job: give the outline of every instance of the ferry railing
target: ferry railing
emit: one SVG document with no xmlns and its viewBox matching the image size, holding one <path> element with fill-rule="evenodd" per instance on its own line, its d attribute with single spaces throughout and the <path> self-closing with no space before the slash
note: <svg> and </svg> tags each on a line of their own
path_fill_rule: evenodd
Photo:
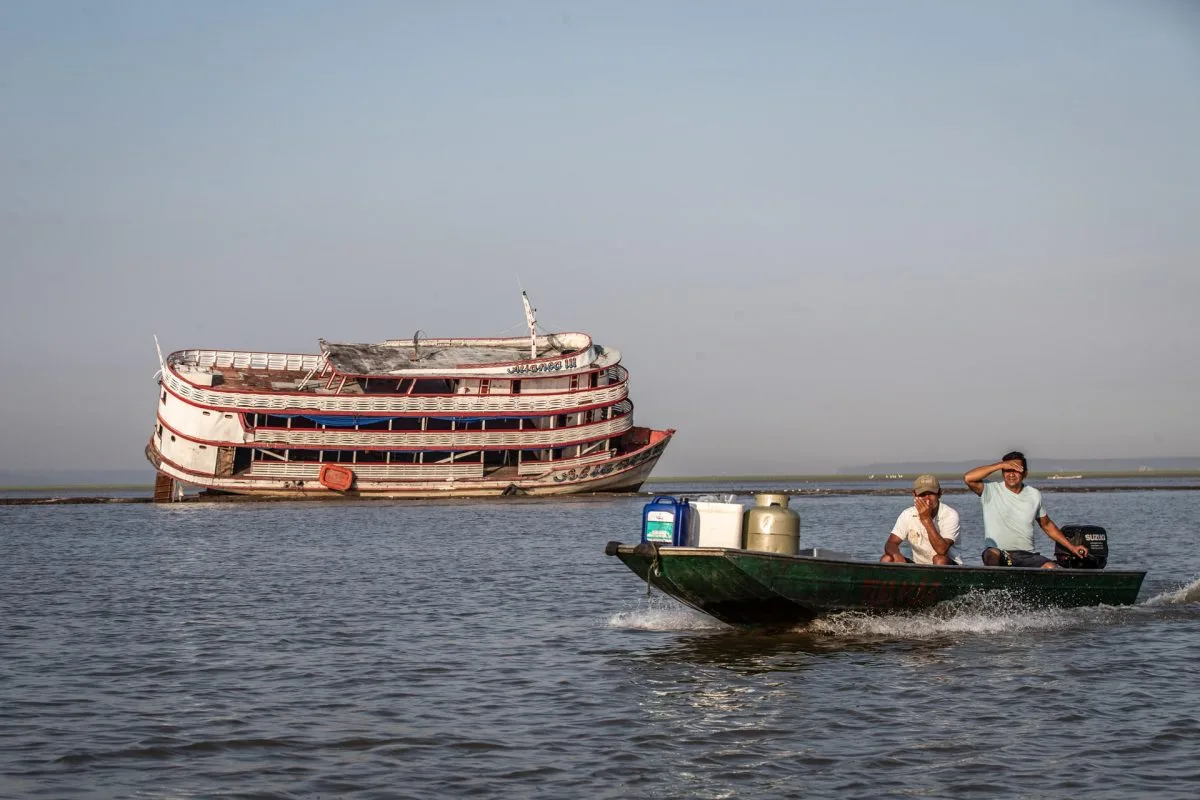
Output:
<svg viewBox="0 0 1200 800">
<path fill-rule="evenodd" d="M 203 368 L 220 368 L 288 371 L 309 371 L 324 365 L 325 354 L 305 354 L 189 349 L 173 354 L 172 365 L 193 366 Z M 503 343 L 511 340 L 495 339 L 459 340 L 455 339 L 429 339 L 421 342 L 435 347 L 460 346 L 473 346 Z M 585 335 L 577 343 L 584 348 L 590 344 L 590 338 Z M 543 346 L 551 337 L 539 337 Z M 399 344 L 408 344 L 392 340 L 384 343 Z M 618 376 L 610 373 L 610 380 L 618 380 Z M 619 365 L 614 365 L 607 370 L 620 369 Z M 544 360 L 553 360 L 553 356 L 547 356 Z"/>
<path fill-rule="evenodd" d="M 444 480 L 448 478 L 479 478 L 483 476 L 484 465 L 479 463 L 465 464 L 388 464 L 366 463 L 339 463 L 338 466 L 349 467 L 361 480 Z M 291 480 L 318 480 L 322 464 L 315 462 L 254 462 L 246 475 L 250 477 L 264 477 Z"/>
<path fill-rule="evenodd" d="M 331 450 L 367 449 L 422 450 L 457 450 L 487 448 L 502 448 L 525 449 L 563 446 L 587 440 L 600 439 L 622 434 L 633 427 L 632 415 L 625 415 L 595 423 L 557 428 L 531 428 L 520 430 L 397 431 L 359 431 L 333 428 L 323 429 L 303 429 L 261 428 L 248 432 L 246 443 L 266 447 L 290 447 L 297 446 L 320 447 Z"/>
<path fill-rule="evenodd" d="M 622 379 L 617 383 L 599 388 L 549 393 L 496 394 L 482 395 L 354 395 L 294 393 L 266 393 L 238 390 L 223 390 L 195 385 L 182 379 L 168 368 L 161 379 L 172 393 L 195 404 L 221 410 L 270 411 L 305 411 L 367 415 L 381 414 L 437 415 L 506 414 L 518 416 L 530 413 L 569 413 L 579 408 L 610 405 L 628 397 L 627 371 L 617 366 Z"/>
<path fill-rule="evenodd" d="M 324 357 L 320 354 L 294 354 L 193 349 L 176 354 L 182 357 L 173 362 L 181 365 L 208 368 L 256 369 L 306 371 L 318 366 Z"/>
</svg>

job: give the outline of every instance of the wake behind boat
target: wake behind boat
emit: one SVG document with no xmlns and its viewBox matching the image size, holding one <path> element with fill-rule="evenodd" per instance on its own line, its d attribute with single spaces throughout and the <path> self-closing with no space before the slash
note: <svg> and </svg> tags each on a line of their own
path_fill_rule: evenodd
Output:
<svg viewBox="0 0 1200 800">
<path fill-rule="evenodd" d="M 697 510 L 678 502 L 671 511 L 660 510 L 668 504 L 657 501 L 658 510 L 648 504 L 642 542 L 632 545 L 611 541 L 605 548 L 645 581 L 682 603 L 733 625 L 776 626 L 802 624 L 824 615 L 847 611 L 878 613 L 921 609 L 974 592 L 1002 591 L 1030 606 L 1067 607 L 1134 604 L 1145 576 L 1144 571 L 1079 568 L 1048 569 L 976 566 L 941 566 L 861 561 L 832 550 L 780 546 L 747 511 L 740 545 L 731 546 L 731 508 L 715 519 L 722 546 L 705 546 L 705 518 L 713 516 L 703 503 Z M 650 515 L 674 515 L 673 538 L 668 542 L 653 541 L 658 530 Z M 1091 538 L 1104 532 L 1096 526 L 1067 526 Z"/>
<path fill-rule="evenodd" d="M 637 491 L 650 474 L 675 431 L 634 426 L 627 371 L 617 350 L 594 343 L 587 333 L 538 333 L 533 309 L 522 292 L 530 336 L 480 339 L 414 338 L 370 344 L 322 343 L 319 355 L 213 350 L 181 350 L 162 359 L 157 420 L 145 454 L 158 473 L 155 500 L 173 499 L 183 483 L 222 493 L 283 497 L 465 497 Z"/>
</svg>

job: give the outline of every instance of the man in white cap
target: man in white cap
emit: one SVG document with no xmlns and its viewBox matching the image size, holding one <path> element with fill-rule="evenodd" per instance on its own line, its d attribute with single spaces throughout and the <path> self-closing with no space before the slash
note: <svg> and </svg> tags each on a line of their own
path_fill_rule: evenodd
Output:
<svg viewBox="0 0 1200 800">
<path fill-rule="evenodd" d="M 914 504 L 900 514 L 886 542 L 881 562 L 944 565 L 961 565 L 962 561 L 954 546 L 959 534 L 959 515 L 954 509 L 940 501 L 942 491 L 938 480 L 934 475 L 925 474 L 916 478 L 913 484 Z M 906 541 L 910 544 L 912 559 L 906 558 L 900 550 L 900 544 Z"/>
</svg>

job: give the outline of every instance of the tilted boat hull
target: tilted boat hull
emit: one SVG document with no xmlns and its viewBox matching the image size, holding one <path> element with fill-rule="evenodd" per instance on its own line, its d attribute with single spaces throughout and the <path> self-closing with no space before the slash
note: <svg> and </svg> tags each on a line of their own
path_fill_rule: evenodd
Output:
<svg viewBox="0 0 1200 800">
<path fill-rule="evenodd" d="M 932 566 L 854 561 L 720 548 L 632 546 L 611 542 L 606 550 L 655 587 L 687 605 L 733 625 L 800 625 L 820 616 L 843 611 L 884 612 L 925 608 L 976 591 L 1003 591 L 1032 606 L 1066 607 L 1134 604 L 1144 579 L 1145 571 L 1011 568 L 975 566 Z"/>
<path fill-rule="evenodd" d="M 540 334 L 525 298 L 530 336 L 473 339 L 421 337 L 367 344 L 321 342 L 320 354 L 185 349 L 160 358 L 158 410 L 145 455 L 159 473 L 156 501 L 179 500 L 183 484 L 219 494 L 279 498 L 403 498 L 529 496 L 636 491 L 649 476 L 675 431 L 634 425 L 628 373 L 617 350 L 594 343 L 587 333 Z"/>
<path fill-rule="evenodd" d="M 350 489 L 341 490 L 328 486 L 320 480 L 320 464 L 312 465 L 311 479 L 224 478 L 200 474 L 184 469 L 164 458 L 157 450 L 153 439 L 146 447 L 147 458 L 159 473 L 181 483 L 219 493 L 278 499 L 421 499 L 456 497 L 553 496 L 576 494 L 636 492 L 649 477 L 673 435 L 674 430 L 650 431 L 651 444 L 613 461 L 549 471 L 541 475 L 500 479 L 482 478 L 407 480 L 371 480 L 355 472 Z M 351 467 L 342 467 L 345 471 L 354 472 Z"/>
</svg>

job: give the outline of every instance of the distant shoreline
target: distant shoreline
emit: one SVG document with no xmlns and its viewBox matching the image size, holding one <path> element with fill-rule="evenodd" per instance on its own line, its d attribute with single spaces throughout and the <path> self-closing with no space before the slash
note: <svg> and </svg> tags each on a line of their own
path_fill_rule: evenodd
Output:
<svg viewBox="0 0 1200 800">
<path fill-rule="evenodd" d="M 879 474 L 855 474 L 737 475 L 712 475 L 669 477 L 653 477 L 645 483 L 703 483 L 726 482 L 734 483 L 757 482 L 827 482 L 845 483 L 911 480 L 924 473 L 915 472 Z M 1055 480 L 1108 479 L 1200 478 L 1200 470 L 1163 470 L 1098 471 L 1062 470 L 1043 472 L 1035 471 L 1029 473 L 1029 481 Z M 962 473 L 932 472 L 942 481 L 962 481 Z"/>
<path fill-rule="evenodd" d="M 145 489 L 149 491 L 153 491 L 153 480 L 147 483 L 127 484 L 54 484 L 32 485 L 16 485 L 0 486 L 0 492 L 68 491 L 132 491 Z"/>
</svg>

